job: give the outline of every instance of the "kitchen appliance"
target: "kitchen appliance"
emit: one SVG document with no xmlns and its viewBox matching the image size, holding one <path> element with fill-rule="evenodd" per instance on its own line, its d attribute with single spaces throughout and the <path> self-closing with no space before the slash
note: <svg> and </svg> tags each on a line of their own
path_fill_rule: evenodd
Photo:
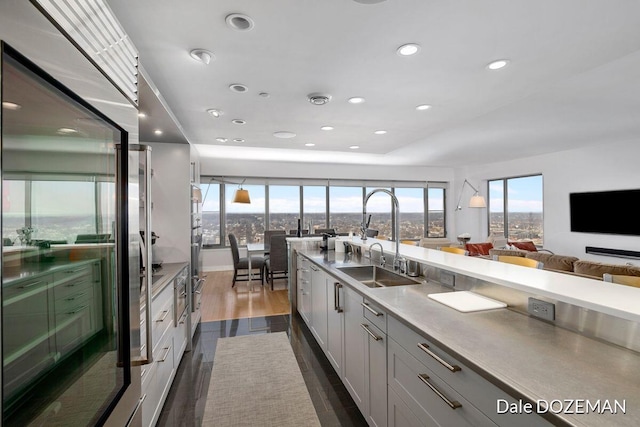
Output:
<svg viewBox="0 0 640 427">
<path fill-rule="evenodd" d="M 136 111 L 108 80 L 92 66 L 38 9 L 25 2 L 0 2 L 0 20 L 2 101 L 18 103 L 26 114 L 3 114 L 0 126 L 3 188 L 2 213 L 3 222 L 15 212 L 11 199 L 27 201 L 20 208 L 20 226 L 11 228 L 37 229 L 41 236 L 67 240 L 67 236 L 78 235 L 79 226 L 94 236 L 111 235 L 112 241 L 69 243 L 65 250 L 51 244 L 41 249 L 43 256 L 32 255 L 34 248 L 16 248 L 18 256 L 29 255 L 30 262 L 21 262 L 11 270 L 2 265 L 2 300 L 0 306 L 2 330 L 2 425 L 140 425 L 140 369 L 134 363 L 139 351 L 140 303 L 137 203 L 131 171 L 136 170 L 127 154 L 130 136 L 135 141 L 138 126 L 123 125 L 137 122 Z M 88 96 L 85 88 L 100 94 L 102 102 L 91 104 L 83 99 Z M 46 122 L 74 125 L 62 133 L 57 126 L 40 126 Z M 87 404 L 87 400 L 70 397 L 85 395 L 89 388 L 93 405 Z M 11 45 L 19 46 L 29 57 L 15 50 Z M 18 18 L 21 25 L 9 25 Z M 136 217 L 131 221 L 132 209 Z"/>
</svg>

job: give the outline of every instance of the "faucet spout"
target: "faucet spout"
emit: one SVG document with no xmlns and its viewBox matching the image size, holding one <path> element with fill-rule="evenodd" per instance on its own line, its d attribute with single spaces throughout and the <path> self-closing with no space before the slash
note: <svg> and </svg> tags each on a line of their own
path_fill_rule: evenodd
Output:
<svg viewBox="0 0 640 427">
<path fill-rule="evenodd" d="M 385 266 L 386 260 L 384 256 L 384 250 L 381 244 L 382 243 L 376 242 L 369 246 L 369 258 L 372 259 L 372 247 L 376 245 L 378 245 L 380 248 L 381 253 L 380 258 L 380 266 L 383 267 Z"/>
<path fill-rule="evenodd" d="M 372 195 L 379 192 L 383 192 L 387 194 L 392 198 L 393 206 L 393 221 L 395 248 L 395 254 L 393 264 L 394 270 L 400 270 L 403 274 L 407 266 L 405 258 L 400 255 L 399 250 L 400 239 L 399 218 L 399 203 L 397 198 L 390 190 L 380 188 L 373 190 L 366 195 L 363 204 L 363 219 L 362 224 L 363 236 L 363 240 L 366 240 L 366 232 L 368 225 L 368 221 L 366 221 L 366 207 L 369 200 Z"/>
</svg>

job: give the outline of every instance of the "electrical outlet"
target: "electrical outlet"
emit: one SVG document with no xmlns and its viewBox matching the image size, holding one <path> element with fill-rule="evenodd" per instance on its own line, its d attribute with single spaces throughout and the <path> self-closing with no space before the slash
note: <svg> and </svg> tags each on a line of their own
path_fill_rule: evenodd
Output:
<svg viewBox="0 0 640 427">
<path fill-rule="evenodd" d="M 445 286 L 448 286 L 452 288 L 455 287 L 455 274 L 447 271 L 440 271 L 440 283 Z"/>
<path fill-rule="evenodd" d="M 538 317 L 542 319 L 551 321 L 555 320 L 555 304 L 540 300 L 530 297 L 528 300 L 528 311 L 532 316 Z"/>
</svg>

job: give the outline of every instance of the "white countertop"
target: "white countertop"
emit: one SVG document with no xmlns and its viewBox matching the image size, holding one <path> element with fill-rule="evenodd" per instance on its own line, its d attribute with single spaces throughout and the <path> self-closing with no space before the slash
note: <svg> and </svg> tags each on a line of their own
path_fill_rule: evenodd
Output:
<svg viewBox="0 0 640 427">
<path fill-rule="evenodd" d="M 567 274 L 519 266 L 476 257 L 464 256 L 431 249 L 401 244 L 399 253 L 406 258 L 457 273 L 564 302 L 635 322 L 640 323 L 640 288 L 635 288 Z M 379 243 L 383 246 L 386 258 L 391 260 L 395 252 L 395 242 L 369 238 L 364 242 L 358 237 L 340 239 L 354 245 L 367 248 L 374 243 Z M 379 252 L 377 245 L 372 251 Z"/>
</svg>

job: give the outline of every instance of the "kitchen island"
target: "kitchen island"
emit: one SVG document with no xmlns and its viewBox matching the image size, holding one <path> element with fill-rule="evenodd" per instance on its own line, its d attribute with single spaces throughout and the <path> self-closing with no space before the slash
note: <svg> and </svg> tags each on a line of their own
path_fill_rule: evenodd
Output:
<svg viewBox="0 0 640 427">
<path fill-rule="evenodd" d="M 560 326 L 570 323 L 560 319 L 553 323 L 534 318 L 521 309 L 521 300 L 531 295 L 555 301 L 559 316 L 575 312 L 598 325 L 595 329 L 618 325 L 637 325 L 640 318 L 637 306 L 640 290 L 618 286 L 610 287 L 602 282 L 435 251 L 401 245 L 401 252 L 406 258 L 420 262 L 427 277 L 421 284 L 392 287 L 370 288 L 340 270 L 343 266 L 369 264 L 370 260 L 356 254 L 324 252 L 309 247 L 296 250 L 296 278 L 291 287 L 302 287 L 303 292 L 291 291 L 298 296 L 297 308 L 370 424 L 396 425 L 404 423 L 422 425 L 448 420 L 458 425 L 552 425 L 640 426 L 640 354 L 632 349 L 638 332 L 626 338 L 634 343 L 626 348 Z M 462 313 L 429 298 L 428 294 L 454 291 L 433 279 L 433 269 L 456 275 L 456 290 L 470 289 L 508 303 L 510 308 Z M 354 341 L 358 351 L 365 351 L 363 380 L 349 366 Z M 354 318 L 363 338 L 348 327 L 350 298 L 362 304 Z M 392 242 L 382 242 L 386 257 L 391 259 L 395 247 Z M 373 374 L 373 366 L 387 368 L 384 382 Z M 363 242 L 356 238 L 349 242 L 356 250 L 379 240 Z M 342 330 L 342 346 L 338 351 L 334 345 L 336 329 Z M 581 292 L 572 295 L 571 289 L 582 285 Z M 316 269 L 326 275 L 315 281 Z M 385 396 L 380 396 L 381 383 L 385 386 Z M 377 413 L 384 404 L 386 412 Z M 371 315 L 371 306 L 379 316 Z"/>
</svg>

